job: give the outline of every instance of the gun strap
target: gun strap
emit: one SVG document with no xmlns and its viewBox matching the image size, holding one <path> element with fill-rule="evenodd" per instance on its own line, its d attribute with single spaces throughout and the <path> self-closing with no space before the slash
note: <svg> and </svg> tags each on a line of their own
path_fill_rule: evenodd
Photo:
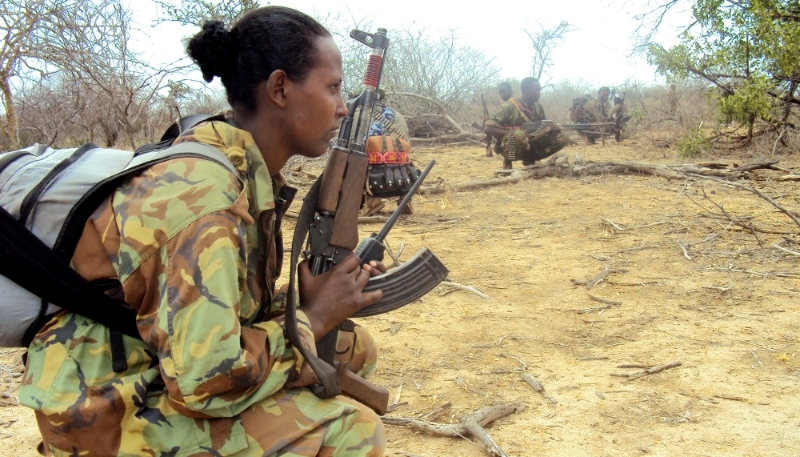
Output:
<svg viewBox="0 0 800 457">
<path fill-rule="evenodd" d="M 307 193 L 298 216 L 292 243 L 289 271 L 290 278 L 286 302 L 285 319 L 285 328 L 288 339 L 300 352 L 309 364 L 321 383 L 311 387 L 311 391 L 319 398 L 331 398 L 341 393 L 336 368 L 326 363 L 306 348 L 299 334 L 296 315 L 297 305 L 297 275 L 296 271 L 300 253 L 305 242 L 309 227 L 316 209 L 316 203 L 323 178 L 322 174 Z"/>
</svg>

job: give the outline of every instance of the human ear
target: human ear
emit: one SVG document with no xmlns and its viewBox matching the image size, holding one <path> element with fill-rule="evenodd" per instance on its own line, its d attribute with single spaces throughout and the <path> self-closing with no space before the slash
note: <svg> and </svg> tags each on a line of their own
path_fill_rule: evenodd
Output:
<svg viewBox="0 0 800 457">
<path fill-rule="evenodd" d="M 286 107 L 287 99 L 285 91 L 289 82 L 286 73 L 282 70 L 275 70 L 270 75 L 266 83 L 265 92 L 268 100 L 282 108 Z"/>
</svg>

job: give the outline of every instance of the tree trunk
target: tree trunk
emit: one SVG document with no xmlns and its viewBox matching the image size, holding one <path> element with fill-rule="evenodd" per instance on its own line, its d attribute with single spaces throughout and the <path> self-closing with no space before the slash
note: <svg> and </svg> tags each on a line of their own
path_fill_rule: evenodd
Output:
<svg viewBox="0 0 800 457">
<path fill-rule="evenodd" d="M 3 128 L 3 134 L 9 142 L 12 148 L 19 146 L 19 139 L 18 122 L 13 100 L 13 96 L 7 75 L 0 78 L 0 92 L 2 92 L 3 101 L 6 117 L 6 124 Z"/>
</svg>

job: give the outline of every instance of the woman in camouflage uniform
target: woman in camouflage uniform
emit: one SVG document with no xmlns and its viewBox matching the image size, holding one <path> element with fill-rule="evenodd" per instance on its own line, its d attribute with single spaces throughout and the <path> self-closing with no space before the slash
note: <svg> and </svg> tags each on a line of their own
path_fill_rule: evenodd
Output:
<svg viewBox="0 0 800 457">
<path fill-rule="evenodd" d="M 73 267 L 89 281 L 119 281 L 115 292 L 138 312 L 137 323 L 142 340 L 124 337 L 122 348 L 114 343 L 106 326 L 67 311 L 56 315 L 37 335 L 30 347 L 20 401 L 35 410 L 46 454 L 131 456 L 382 455 L 385 447 L 384 430 L 378 417 L 368 408 L 349 398 L 319 399 L 306 387 L 317 382 L 314 373 L 285 335 L 279 292 L 274 289 L 284 254 L 279 222 L 294 194 L 278 173 L 292 155 L 322 156 L 347 110 L 340 93 L 342 74 L 341 56 L 329 33 L 312 18 L 288 8 L 268 7 L 250 12 L 227 31 L 221 22 L 209 23 L 189 43 L 188 52 L 199 65 L 207 82 L 220 76 L 232 107 L 223 120 L 202 123 L 181 135 L 175 143 L 200 142 L 216 147 L 238 169 L 238 175 L 211 161 L 194 158 L 174 158 L 130 178 L 100 205 L 87 223 L 73 259 Z M 306 264 L 300 264 L 299 329 L 307 348 L 354 312 L 379 300 L 383 294 L 361 292 L 370 276 L 386 269 L 381 263 L 363 267 L 353 255 L 325 274 L 312 277 Z M 354 333 L 340 332 L 339 345 L 353 370 L 364 376 L 375 367 L 376 353 L 373 341 L 359 326 Z M 126 367 L 112 367 L 112 353 L 121 353 Z"/>
</svg>

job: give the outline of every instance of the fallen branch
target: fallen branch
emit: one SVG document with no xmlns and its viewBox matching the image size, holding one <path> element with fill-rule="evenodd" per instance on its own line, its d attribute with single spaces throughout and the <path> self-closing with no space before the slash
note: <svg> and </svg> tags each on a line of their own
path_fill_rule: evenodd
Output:
<svg viewBox="0 0 800 457">
<path fill-rule="evenodd" d="M 624 304 L 621 302 L 615 301 L 599 297 L 594 296 L 590 294 L 587 294 L 589 298 L 595 301 L 606 304 L 614 306 L 618 306 Z"/>
<path fill-rule="evenodd" d="M 440 296 L 442 296 L 455 291 L 456 290 L 464 290 L 475 294 L 485 299 L 489 299 L 489 296 L 481 292 L 472 286 L 466 286 L 456 283 L 444 281 L 439 285 L 448 286 L 454 288 L 454 289 L 440 293 Z"/>
<path fill-rule="evenodd" d="M 651 375 L 673 368 L 678 367 L 682 365 L 682 361 L 676 361 L 668 364 L 649 368 L 649 369 L 643 371 L 626 374 L 611 373 L 610 376 L 623 377 L 632 380 Z"/>
<path fill-rule="evenodd" d="M 800 228 L 800 219 L 794 214 L 781 206 L 771 198 L 753 187 L 745 186 L 722 179 L 701 175 L 700 177 L 718 182 L 753 193 L 757 195 L 769 203 L 781 212 L 787 215 Z"/>
<path fill-rule="evenodd" d="M 527 373 L 523 373 L 519 376 L 527 383 L 537 392 L 541 394 L 549 403 L 553 404 L 557 404 L 557 401 L 548 395 L 546 393 L 543 385 L 531 375 Z"/>
<path fill-rule="evenodd" d="M 394 95 L 401 96 L 405 96 L 419 98 L 430 102 L 435 104 L 439 108 L 442 117 L 446 119 L 459 133 L 465 132 L 464 131 L 460 124 L 455 121 L 448 113 L 446 107 L 438 101 L 426 96 L 414 93 L 408 92 L 389 92 L 385 94 L 388 96 Z"/>
<path fill-rule="evenodd" d="M 782 251 L 793 255 L 800 256 L 800 252 L 793 251 L 782 247 L 777 244 L 773 244 L 772 246 Z"/>
<path fill-rule="evenodd" d="M 610 219 L 606 218 L 602 218 L 601 221 L 611 226 L 615 231 L 622 232 L 628 230 L 620 226 Z"/>
<path fill-rule="evenodd" d="M 547 177 L 568 178 L 578 178 L 586 176 L 614 175 L 638 175 L 657 176 L 669 179 L 685 180 L 687 176 L 703 177 L 729 183 L 725 179 L 748 179 L 750 171 L 758 169 L 776 170 L 775 161 L 757 162 L 739 167 L 732 168 L 727 164 L 692 164 L 658 165 L 650 163 L 627 161 L 614 161 L 596 162 L 576 160 L 571 164 L 569 157 L 560 153 L 552 156 L 546 162 L 527 166 L 523 168 L 496 172 L 502 177 L 467 182 L 445 187 L 423 187 L 418 190 L 422 194 L 436 194 L 451 191 L 465 191 L 500 185 L 515 183 L 525 179 L 535 179 Z"/>
<path fill-rule="evenodd" d="M 687 248 L 680 239 L 681 238 L 677 238 L 677 243 L 681 249 L 685 258 L 686 258 L 690 261 L 694 261 L 693 260 L 689 255 L 687 249 Z"/>
<path fill-rule="evenodd" d="M 587 290 L 590 289 L 602 281 L 611 271 L 610 266 L 607 264 L 604 269 L 598 275 L 587 282 L 586 287 Z"/>
<path fill-rule="evenodd" d="M 483 408 L 473 413 L 463 416 L 458 424 L 444 424 L 413 419 L 396 417 L 389 417 L 385 416 L 381 418 L 385 425 L 408 426 L 418 431 L 441 436 L 466 438 L 470 436 L 477 438 L 484 446 L 489 455 L 495 457 L 504 457 L 508 456 L 494 441 L 484 427 L 494 421 L 506 416 L 523 411 L 527 408 L 523 405 L 506 405 L 502 404 Z"/>
</svg>

